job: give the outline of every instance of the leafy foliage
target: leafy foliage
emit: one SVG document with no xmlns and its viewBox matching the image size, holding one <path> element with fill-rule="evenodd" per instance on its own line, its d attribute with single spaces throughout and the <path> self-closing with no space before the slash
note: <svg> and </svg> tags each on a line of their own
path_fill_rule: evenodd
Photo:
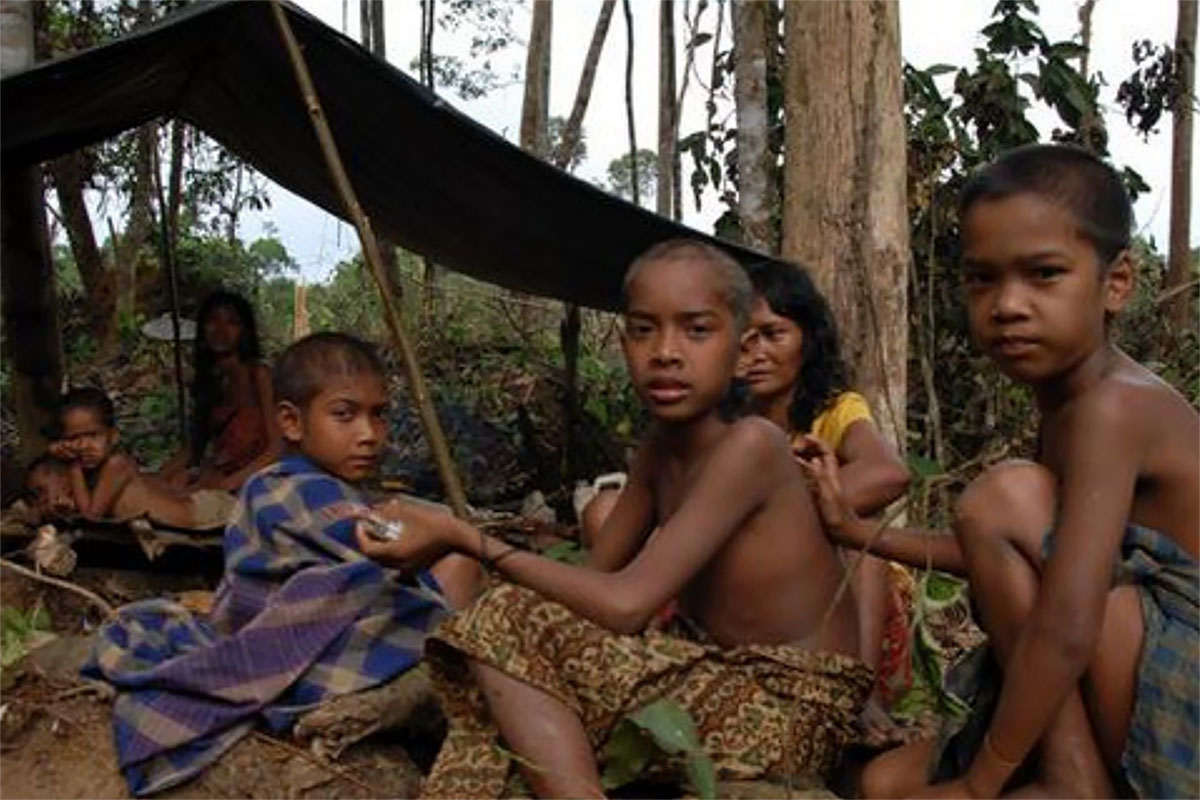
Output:
<svg viewBox="0 0 1200 800">
<path fill-rule="evenodd" d="M 50 632 L 50 618 L 44 607 L 39 603 L 27 612 L 18 607 L 6 605 L 0 608 L 0 666 L 9 666 L 21 658 L 31 649 L 47 638 L 53 638 Z"/>
<path fill-rule="evenodd" d="M 642 775 L 648 766 L 660 755 L 682 758 L 686 776 L 697 796 L 703 798 L 716 798 L 716 781 L 714 764 L 700 742 L 694 721 L 685 709 L 674 700 L 664 698 L 645 706 L 630 714 L 617 725 L 604 747 L 602 755 L 604 788 L 611 789 L 628 783 Z"/>
</svg>

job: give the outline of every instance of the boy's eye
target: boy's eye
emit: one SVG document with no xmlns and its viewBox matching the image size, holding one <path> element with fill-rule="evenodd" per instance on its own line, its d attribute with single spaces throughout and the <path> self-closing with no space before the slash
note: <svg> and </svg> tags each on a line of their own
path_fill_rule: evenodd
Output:
<svg viewBox="0 0 1200 800">
<path fill-rule="evenodd" d="M 989 285 L 994 281 L 993 275 L 980 271 L 967 271 L 964 275 L 963 282 L 968 287 L 979 287 Z"/>
<path fill-rule="evenodd" d="M 1037 281 L 1051 281 L 1062 275 L 1065 271 L 1063 268 L 1055 266 L 1038 266 L 1033 269 L 1033 275 Z"/>
<path fill-rule="evenodd" d="M 353 411 L 347 407 L 336 407 L 331 411 L 332 415 L 336 420 L 343 421 L 349 421 L 353 416 Z"/>
<path fill-rule="evenodd" d="M 627 321 L 625 327 L 627 334 L 635 338 L 649 335 L 653 327 L 649 323 L 642 321 Z"/>
<path fill-rule="evenodd" d="M 692 324 L 687 327 L 687 333 L 690 338 L 702 338 L 710 334 L 712 330 L 711 326 L 704 324 Z"/>
</svg>

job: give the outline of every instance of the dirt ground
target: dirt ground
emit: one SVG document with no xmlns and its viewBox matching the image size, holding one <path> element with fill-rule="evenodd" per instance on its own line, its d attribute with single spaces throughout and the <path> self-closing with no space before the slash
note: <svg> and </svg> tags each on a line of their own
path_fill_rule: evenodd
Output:
<svg viewBox="0 0 1200 800">
<path fill-rule="evenodd" d="M 100 613 L 77 595 L 33 581 L 6 569 L 0 572 L 0 605 L 29 609 L 39 602 L 48 610 L 56 638 L 3 671 L 0 698 L 0 798 L 126 798 L 131 796 L 116 766 L 111 733 L 111 701 L 90 691 L 76 675 L 91 646 L 90 634 L 100 621 Z M 163 798 L 322 798 L 415 797 L 421 774 L 413 758 L 427 767 L 438 745 L 395 734 L 378 735 L 348 748 L 334 764 L 325 763 L 299 746 L 255 732 L 191 782 L 156 795 Z M 115 605 L 137 599 L 212 587 L 208 576 L 91 567 L 78 569 L 69 578 Z"/>
</svg>

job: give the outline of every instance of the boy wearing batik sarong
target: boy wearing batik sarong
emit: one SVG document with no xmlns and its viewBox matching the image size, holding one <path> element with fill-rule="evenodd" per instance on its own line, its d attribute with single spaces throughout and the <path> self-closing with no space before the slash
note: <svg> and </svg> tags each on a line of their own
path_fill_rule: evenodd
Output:
<svg viewBox="0 0 1200 800">
<path fill-rule="evenodd" d="M 921 742 L 882 755 L 863 772 L 866 796 L 995 797 L 1004 791 L 1048 797 L 1200 797 L 1200 673 L 1200 608 L 1198 600 L 1200 541 L 1200 415 L 1181 395 L 1110 342 L 1109 323 L 1131 294 L 1134 266 L 1130 249 L 1131 205 L 1120 178 L 1111 167 L 1079 148 L 1041 144 L 1012 151 L 971 178 L 960 199 L 966 303 L 972 336 L 1006 375 L 1031 387 L 1041 414 L 1038 462 L 1006 463 L 986 472 L 968 488 L 959 502 L 954 540 L 937 540 L 932 559 L 946 568 L 963 567 L 1003 680 L 997 696 L 944 748 Z M 870 524 L 856 520 L 837 499 L 836 464 L 827 452 L 810 465 L 822 489 L 821 512 L 835 537 L 862 540 Z M 919 562 L 925 542 L 910 532 L 896 530 L 879 537 L 883 554 Z M 956 780 L 929 787 L 928 778 Z"/>
<path fill-rule="evenodd" d="M 201 619 L 170 601 L 155 600 L 123 606 L 116 620 L 103 627 L 86 674 L 112 682 L 120 691 L 114 707 L 114 736 L 119 764 L 133 793 L 144 795 L 175 785 L 205 768 L 260 721 L 282 732 L 301 714 L 334 697 L 383 685 L 420 662 L 427 633 L 454 608 L 473 597 L 479 566 L 466 556 L 451 555 L 416 575 L 403 575 L 364 556 L 355 542 L 355 517 L 370 513 L 362 484 L 374 473 L 387 440 L 388 397 L 383 366 L 371 346 L 347 335 L 325 332 L 293 342 L 276 363 L 274 386 L 280 428 L 291 449 L 280 461 L 257 472 L 244 484 L 237 508 L 225 532 L 225 572 L 210 616 Z"/>
<path fill-rule="evenodd" d="M 720 775 L 729 778 L 822 777 L 835 762 L 871 686 L 872 674 L 857 658 L 856 621 L 850 593 L 837 594 L 844 573 L 834 548 L 822 533 L 808 488 L 780 428 L 758 417 L 726 423 L 717 411 L 731 384 L 752 296 L 748 277 L 726 254 L 702 243 L 680 240 L 659 244 L 634 261 L 626 275 L 623 347 L 635 388 L 655 419 L 632 463 L 630 477 L 585 567 L 574 567 L 519 550 L 445 514 L 399 502 L 384 512 L 406 523 L 398 541 L 378 544 L 359 534 L 364 552 L 413 569 L 452 550 L 476 557 L 509 579 L 439 627 L 426 649 L 451 722 L 448 735 L 424 789 L 432 796 L 495 797 L 503 790 L 513 759 L 539 796 L 582 797 L 602 794 L 595 754 L 621 717 L 657 699 L 672 698 L 689 711 Z M 656 611 L 678 596 L 678 622 L 668 631 L 645 630 Z"/>
</svg>

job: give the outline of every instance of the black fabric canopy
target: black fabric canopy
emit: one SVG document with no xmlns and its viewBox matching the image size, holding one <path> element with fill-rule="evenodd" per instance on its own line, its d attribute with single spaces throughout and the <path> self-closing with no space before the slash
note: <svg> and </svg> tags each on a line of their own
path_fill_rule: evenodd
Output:
<svg viewBox="0 0 1200 800">
<path fill-rule="evenodd" d="M 460 113 L 399 71 L 298 7 L 283 5 L 302 48 L 351 181 L 374 228 L 395 242 L 452 269 L 511 288 L 599 308 L 616 308 L 624 269 L 634 256 L 656 241 L 675 236 L 699 237 L 723 247 L 743 264 L 766 257 L 704 235 L 616 198 L 530 155 Z M 206 132 L 274 181 L 347 221 L 331 180 L 268 3 L 227 1 L 192 5 L 152 26 L 113 42 L 14 74 L 0 81 L 0 138 L 3 168 L 47 160 L 159 117 L 177 117 Z"/>
</svg>

